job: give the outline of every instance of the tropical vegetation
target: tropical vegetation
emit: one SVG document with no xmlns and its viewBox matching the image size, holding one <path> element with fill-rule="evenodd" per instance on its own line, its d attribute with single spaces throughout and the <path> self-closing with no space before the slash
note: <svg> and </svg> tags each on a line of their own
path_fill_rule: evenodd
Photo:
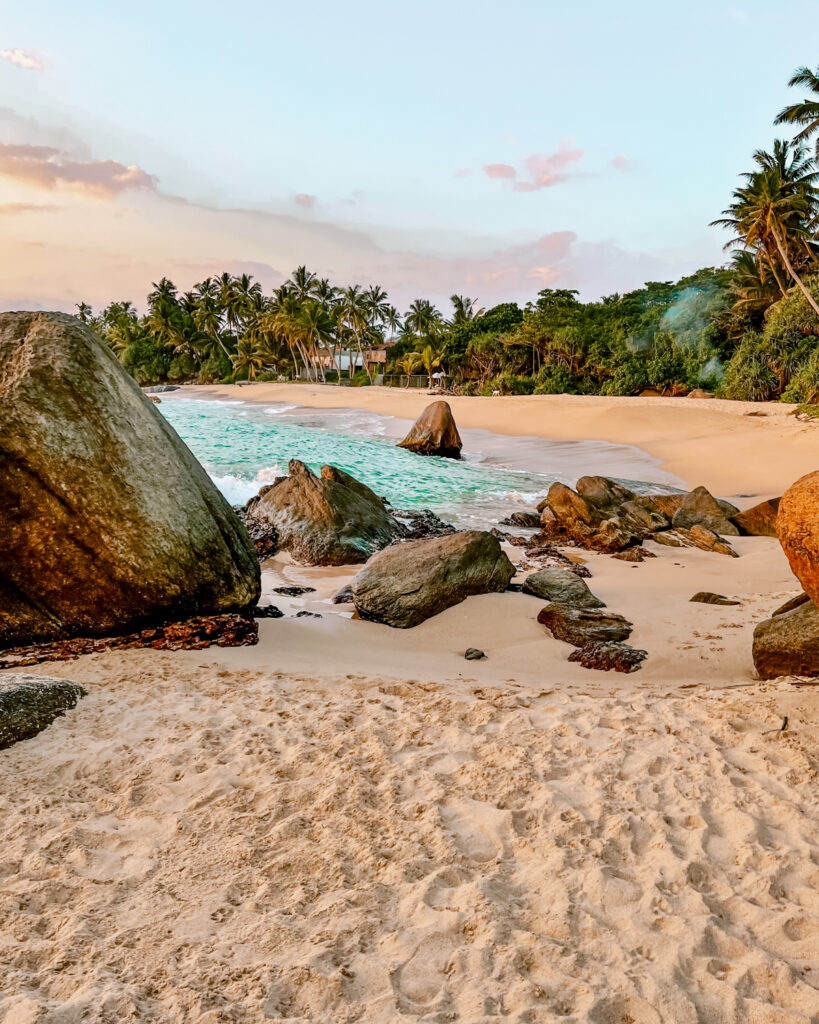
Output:
<svg viewBox="0 0 819 1024">
<path fill-rule="evenodd" d="M 701 387 L 725 397 L 754 400 L 781 398 L 811 406 L 819 401 L 819 69 L 799 68 L 788 84 L 806 89 L 809 97 L 782 109 L 775 122 L 799 128 L 793 139 L 776 139 L 769 150 L 757 150 L 720 217 L 711 223 L 729 231 L 730 259 L 724 267 L 702 269 L 675 282 L 651 282 L 634 291 L 583 303 L 572 289 L 543 289 L 522 308 L 513 301 L 482 310 L 471 297 L 455 294 L 444 312 L 424 297 L 413 301 L 402 316 L 379 285 L 340 287 L 301 266 L 269 295 L 248 274 L 209 277 L 184 293 L 165 277 L 154 285 L 142 314 L 129 302 L 113 302 L 97 314 L 82 302 L 77 315 L 94 326 L 139 383 L 293 379 L 366 385 L 378 380 L 398 386 L 437 385 L 466 394 L 545 394 L 558 393 L 632 395 L 647 391 L 680 395 Z"/>
</svg>

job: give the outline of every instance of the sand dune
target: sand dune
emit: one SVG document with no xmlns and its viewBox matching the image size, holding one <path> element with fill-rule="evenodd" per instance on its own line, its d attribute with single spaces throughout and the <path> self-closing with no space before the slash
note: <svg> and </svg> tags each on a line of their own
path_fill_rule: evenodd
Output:
<svg viewBox="0 0 819 1024">
<path fill-rule="evenodd" d="M 268 671 L 203 670 L 170 655 L 134 653 L 96 657 L 58 670 L 91 684 L 89 698 L 45 734 L 5 752 L 0 786 L 3 826 L 0 1020 L 4 1022 L 135 1021 L 173 1022 L 356 1021 L 682 1022 L 815 1022 L 819 997 L 819 825 L 816 701 L 785 683 L 692 694 L 665 691 L 594 698 L 564 692 L 558 687 L 448 685 L 356 677 L 295 679 Z"/>
</svg>

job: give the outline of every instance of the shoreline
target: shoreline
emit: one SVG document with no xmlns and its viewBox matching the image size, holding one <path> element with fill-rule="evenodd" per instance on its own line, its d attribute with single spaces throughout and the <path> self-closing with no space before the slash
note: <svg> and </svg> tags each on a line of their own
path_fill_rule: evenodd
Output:
<svg viewBox="0 0 819 1024">
<path fill-rule="evenodd" d="M 794 481 L 819 465 L 819 428 L 790 416 L 795 406 L 782 403 L 756 403 L 706 399 L 545 395 L 541 396 L 447 397 L 459 427 L 483 429 L 511 437 L 531 437 L 561 441 L 597 441 L 638 447 L 658 462 L 657 468 L 684 481 L 689 488 L 702 484 L 714 493 L 764 499 L 780 495 Z M 180 390 L 187 394 L 257 404 L 288 402 L 315 409 L 357 409 L 414 420 L 434 398 L 425 391 L 383 387 L 349 388 L 310 384 L 255 383 L 248 385 L 183 385 Z"/>
</svg>

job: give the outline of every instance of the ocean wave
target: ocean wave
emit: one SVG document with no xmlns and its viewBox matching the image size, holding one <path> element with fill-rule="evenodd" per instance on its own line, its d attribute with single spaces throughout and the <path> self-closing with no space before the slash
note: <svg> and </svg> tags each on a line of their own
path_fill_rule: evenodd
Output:
<svg viewBox="0 0 819 1024">
<path fill-rule="evenodd" d="M 234 474 L 221 474 L 209 470 L 210 478 L 229 503 L 234 506 L 243 505 L 251 498 L 258 494 L 261 486 L 272 482 L 277 478 L 285 474 L 277 463 L 259 470 L 253 479 Z"/>
<path fill-rule="evenodd" d="M 279 415 L 300 407 L 296 404 L 282 403 L 279 405 L 274 407 L 274 406 L 265 407 L 263 411 L 269 415 Z"/>
</svg>

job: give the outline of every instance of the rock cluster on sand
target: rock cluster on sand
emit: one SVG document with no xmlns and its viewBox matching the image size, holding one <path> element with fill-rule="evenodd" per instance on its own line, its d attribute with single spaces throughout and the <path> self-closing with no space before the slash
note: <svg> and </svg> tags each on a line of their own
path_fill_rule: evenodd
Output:
<svg viewBox="0 0 819 1024">
<path fill-rule="evenodd" d="M 390 547 L 374 555 L 353 580 L 351 584 L 356 610 L 361 618 L 400 628 L 412 627 L 473 595 L 504 591 L 515 572 L 514 567 L 502 550 L 497 539 L 487 532 L 467 531 L 438 538 L 410 541 Z"/>
<path fill-rule="evenodd" d="M 819 556 L 819 471 L 801 478 L 786 491 L 779 504 L 776 522 L 777 533 L 792 570 L 804 589 L 805 594 L 789 602 L 755 628 L 753 641 L 753 659 L 757 671 L 763 679 L 784 675 L 819 676 Z"/>
<path fill-rule="evenodd" d="M 258 548 L 267 543 L 270 555 L 278 548 L 289 552 L 296 560 L 313 565 L 343 565 L 364 562 L 376 551 L 388 546 L 402 537 L 402 529 L 381 500 L 365 485 L 335 467 L 325 466 L 318 477 L 302 462 L 292 459 L 289 465 L 290 475 L 277 480 L 248 502 L 243 512 L 243 518 Z"/>
<path fill-rule="evenodd" d="M 33 737 L 46 728 L 57 718 L 76 705 L 86 692 L 81 686 L 66 680 L 22 673 L 0 675 L 0 751 L 19 741 Z"/>
<path fill-rule="evenodd" d="M 420 455 L 430 455 L 456 459 L 460 458 L 462 443 L 450 406 L 446 401 L 440 400 L 430 404 L 418 418 L 405 438 L 400 442 L 399 446 Z"/>
<path fill-rule="evenodd" d="M 693 546 L 730 555 L 736 554 L 720 533 L 735 535 L 740 532 L 729 517 L 738 511 L 730 503 L 714 498 L 703 486 L 688 494 L 641 496 L 615 481 L 599 476 L 586 476 L 579 479 L 575 489 L 558 482 L 552 485 L 545 499 L 537 506 L 541 516 L 540 531 L 534 541 L 540 544 L 563 543 L 612 554 L 635 548 L 648 539 L 675 546 Z"/>
<path fill-rule="evenodd" d="M 247 646 L 256 644 L 258 640 L 258 627 L 255 621 L 258 609 L 254 609 L 252 613 L 244 614 L 229 613 L 213 616 L 194 616 L 179 622 L 164 623 L 135 632 L 108 637 L 76 637 L 44 643 L 4 648 L 0 653 L 0 670 L 74 658 L 87 654 L 111 650 L 122 650 L 142 648 L 170 651 L 205 649 L 213 645 L 224 647 Z M 266 617 L 263 609 L 259 617 Z"/>
<path fill-rule="evenodd" d="M 105 343 L 78 319 L 62 313 L 0 313 L 0 417 L 0 646 L 121 632 L 151 623 L 252 608 L 261 592 L 258 558 L 238 518 L 177 434 L 127 373 Z"/>
</svg>

